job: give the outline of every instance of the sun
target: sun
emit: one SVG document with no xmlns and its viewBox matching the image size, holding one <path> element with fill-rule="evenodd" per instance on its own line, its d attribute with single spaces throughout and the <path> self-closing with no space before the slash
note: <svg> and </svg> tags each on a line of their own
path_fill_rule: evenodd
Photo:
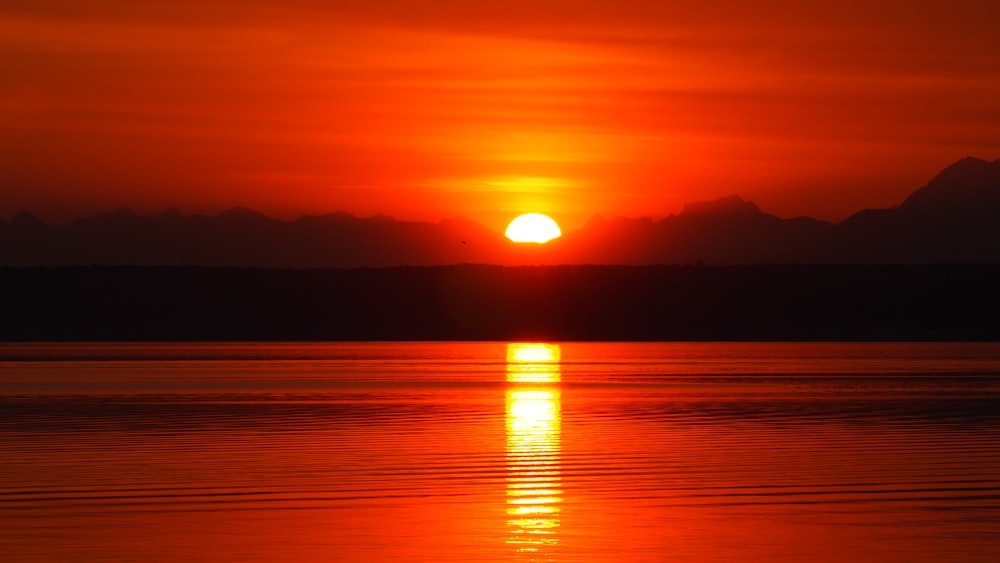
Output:
<svg viewBox="0 0 1000 563">
<path fill-rule="evenodd" d="M 515 242 L 544 243 L 561 236 L 562 232 L 556 222 L 548 216 L 537 213 L 529 213 L 516 217 L 507 227 L 505 236 Z"/>
</svg>

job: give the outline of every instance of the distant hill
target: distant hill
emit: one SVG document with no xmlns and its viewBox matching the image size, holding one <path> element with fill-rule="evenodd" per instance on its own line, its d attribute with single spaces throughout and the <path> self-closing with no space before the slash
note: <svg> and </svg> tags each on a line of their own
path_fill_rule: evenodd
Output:
<svg viewBox="0 0 1000 563">
<path fill-rule="evenodd" d="M 785 219 L 761 212 L 755 204 L 733 195 L 711 202 L 689 203 L 680 214 L 653 221 L 647 218 L 606 220 L 595 216 L 583 230 L 565 236 L 561 242 L 573 263 L 630 264 L 696 263 L 723 264 L 783 263 L 810 261 L 810 251 L 828 238 L 834 228 L 832 224 L 805 217 Z"/>
<path fill-rule="evenodd" d="M 649 218 L 593 218 L 582 228 L 544 245 L 515 245 L 493 230 L 467 219 L 450 219 L 436 223 L 400 221 L 386 216 L 359 218 L 342 212 L 283 221 L 237 207 L 215 216 L 186 215 L 174 210 L 151 216 L 140 216 L 129 210 L 119 210 L 57 226 L 48 225 L 26 211 L 0 223 L 0 265 L 14 266 L 113 265 L 161 265 L 301 268 L 338 267 L 342 268 L 471 263 L 504 264 L 649 264 L 885 263 L 1000 262 L 1000 162 L 968 158 L 951 165 L 895 208 L 864 210 L 836 225 L 806 217 L 784 219 L 763 212 L 753 203 L 732 195 L 715 201 L 688 204 L 681 213 L 656 220 Z"/>
<path fill-rule="evenodd" d="M 889 209 L 864 210 L 838 224 L 827 244 L 816 249 L 817 258 L 825 262 L 889 263 L 976 262 L 1000 262 L 1000 160 L 991 162 L 973 158 L 966 158 L 948 167 L 923 187 L 911 194 L 900 206 Z"/>
<path fill-rule="evenodd" d="M 21 266 L 42 265 L 157 265 L 303 268 L 326 267 L 379 267 L 412 264 L 440 264 L 499 260 L 505 239 L 480 224 L 463 219 L 451 219 L 436 224 L 399 221 L 383 216 L 362 219 L 343 213 L 301 217 L 294 221 L 281 221 L 247 209 L 235 208 L 215 216 L 185 215 L 173 210 L 155 216 L 138 216 L 130 210 L 119 210 L 57 226 L 46 225 L 32 215 L 22 212 L 0 227 L 0 264 Z"/>
</svg>

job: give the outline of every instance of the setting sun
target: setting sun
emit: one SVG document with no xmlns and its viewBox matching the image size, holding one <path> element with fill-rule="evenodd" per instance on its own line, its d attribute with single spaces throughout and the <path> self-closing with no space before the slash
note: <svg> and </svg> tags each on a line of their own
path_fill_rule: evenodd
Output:
<svg viewBox="0 0 1000 563">
<path fill-rule="evenodd" d="M 506 237 L 515 242 L 521 242 L 544 243 L 561 236 L 562 232 L 556 222 L 546 215 L 535 213 L 528 213 L 515 218 L 508 226 L 505 233 Z"/>
</svg>

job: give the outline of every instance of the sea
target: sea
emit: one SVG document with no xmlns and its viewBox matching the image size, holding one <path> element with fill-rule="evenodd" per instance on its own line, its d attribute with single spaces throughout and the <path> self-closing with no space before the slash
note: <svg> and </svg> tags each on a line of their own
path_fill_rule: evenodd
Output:
<svg viewBox="0 0 1000 563">
<path fill-rule="evenodd" d="M 0 560 L 15 562 L 256 562 L 260 561 L 553 562 L 769 561 L 1000 562 L 1000 343 L 792 343 L 374 342 L 361 343 L 0 343 Z"/>
</svg>

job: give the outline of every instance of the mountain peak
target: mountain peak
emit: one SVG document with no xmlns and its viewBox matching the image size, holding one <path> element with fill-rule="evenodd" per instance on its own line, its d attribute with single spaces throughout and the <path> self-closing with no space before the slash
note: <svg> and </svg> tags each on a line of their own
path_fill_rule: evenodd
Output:
<svg viewBox="0 0 1000 563">
<path fill-rule="evenodd" d="M 130 208 L 119 208 L 99 214 L 93 218 L 96 220 L 133 219 L 139 216 Z"/>
<path fill-rule="evenodd" d="M 185 216 L 177 207 L 172 207 L 164 211 L 159 214 L 158 217 L 163 218 L 180 218 Z"/>
<path fill-rule="evenodd" d="M 966 156 L 945 168 L 941 174 L 943 174 L 953 169 L 960 169 L 977 168 L 981 169 L 987 167 L 992 164 L 990 161 L 976 157 L 970 156 Z"/>
<path fill-rule="evenodd" d="M 995 170 L 1000 166 L 1000 161 L 989 162 L 985 160 L 970 156 L 962 159 L 950 165 L 943 170 L 928 183 L 928 185 L 945 184 L 974 183 L 990 176 L 991 172 L 995 174 Z"/>
<path fill-rule="evenodd" d="M 908 211 L 934 212 L 942 208 L 954 208 L 963 207 L 976 208 L 1000 206 L 1000 160 L 992 162 L 972 157 L 967 157 L 950 165 L 937 175 L 924 187 L 919 189 L 912 194 L 901 204 L 900 209 Z"/>
<path fill-rule="evenodd" d="M 11 226 L 24 228 L 25 227 L 44 227 L 48 226 L 45 222 L 30 212 L 24 210 L 20 210 L 13 216 L 9 222 Z"/>
<path fill-rule="evenodd" d="M 737 216 L 756 215 L 761 213 L 757 205 L 750 201 L 747 201 L 736 195 L 731 195 L 713 201 L 689 203 L 685 205 L 680 215 L 682 217 L 693 217 L 710 215 L 717 216 Z"/>
<path fill-rule="evenodd" d="M 240 206 L 237 206 L 224 211 L 218 215 L 219 218 L 241 220 L 266 220 L 270 219 L 268 216 L 260 212 Z"/>
</svg>

